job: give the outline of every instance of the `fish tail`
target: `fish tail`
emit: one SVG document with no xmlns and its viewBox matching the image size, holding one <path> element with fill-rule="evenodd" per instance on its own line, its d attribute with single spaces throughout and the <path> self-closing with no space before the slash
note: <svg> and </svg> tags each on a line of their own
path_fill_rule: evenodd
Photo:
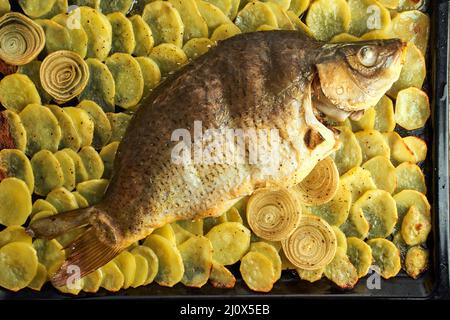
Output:
<svg viewBox="0 0 450 320">
<path fill-rule="evenodd" d="M 79 228 L 85 228 L 85 231 L 77 238 L 67 246 L 68 252 L 68 256 L 60 268 L 51 278 L 52 283 L 57 287 L 65 286 L 71 278 L 72 280 L 75 274 L 81 278 L 96 270 L 106 264 L 113 259 L 122 251 L 123 247 L 114 247 L 100 240 L 96 233 L 96 229 L 91 226 L 89 222 L 91 216 L 93 212 L 99 210 L 93 207 L 75 210 L 35 221 L 28 227 L 27 232 L 35 238 L 52 239 L 64 234 L 71 230 Z"/>
</svg>

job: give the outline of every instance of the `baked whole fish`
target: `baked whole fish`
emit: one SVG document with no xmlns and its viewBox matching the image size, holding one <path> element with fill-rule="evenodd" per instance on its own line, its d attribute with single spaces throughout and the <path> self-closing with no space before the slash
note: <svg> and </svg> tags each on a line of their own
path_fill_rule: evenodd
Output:
<svg viewBox="0 0 450 320">
<path fill-rule="evenodd" d="M 156 228 L 173 221 L 218 216 L 242 197 L 250 194 L 257 188 L 273 185 L 292 186 L 300 182 L 313 169 L 317 162 L 330 154 L 338 143 L 334 130 L 327 125 L 327 118 L 342 120 L 348 117 L 357 118 L 369 107 L 375 105 L 398 78 L 401 70 L 405 44 L 396 39 L 349 43 L 331 44 L 316 41 L 297 31 L 271 31 L 242 34 L 219 43 L 216 47 L 170 76 L 144 99 L 134 116 L 117 152 L 113 175 L 102 204 L 61 214 L 33 222 L 28 230 L 34 237 L 51 239 L 75 228 L 85 227 L 86 231 L 70 245 L 68 258 L 52 279 L 54 285 L 63 286 L 70 275 L 67 268 L 72 265 L 79 266 L 82 277 L 106 264 L 131 244 L 147 236 Z M 195 127 L 199 122 L 203 129 L 276 130 L 279 134 L 280 147 L 276 166 L 267 174 L 267 162 L 250 161 L 210 162 L 193 161 L 194 156 L 185 157 L 183 161 L 174 161 L 174 151 L 181 142 L 173 139 L 174 132 L 185 132 L 193 141 L 183 142 L 188 151 L 193 149 L 196 136 Z"/>
</svg>

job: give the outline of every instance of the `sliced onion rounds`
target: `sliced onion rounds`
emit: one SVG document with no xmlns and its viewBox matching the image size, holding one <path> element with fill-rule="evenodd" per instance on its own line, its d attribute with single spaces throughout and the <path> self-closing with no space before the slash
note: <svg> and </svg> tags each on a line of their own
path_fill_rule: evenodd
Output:
<svg viewBox="0 0 450 320">
<path fill-rule="evenodd" d="M 301 219 L 298 227 L 291 236 L 283 241 L 282 242 L 283 251 L 290 262 L 299 268 L 307 270 L 316 270 L 326 266 L 326 265 L 332 261 L 336 252 L 337 244 L 336 236 L 331 226 L 322 219 L 315 216 L 304 215 Z"/>
<path fill-rule="evenodd" d="M 296 186 L 294 190 L 298 192 L 301 202 L 306 205 L 321 205 L 330 201 L 335 195 L 338 189 L 339 179 L 339 172 L 332 158 L 328 157 L 321 161 L 320 161 L 307 177 L 302 182 Z"/>
<path fill-rule="evenodd" d="M 89 79 L 89 69 L 85 61 L 76 53 L 71 51 L 61 50 L 48 55 L 43 62 L 40 69 L 40 76 L 42 85 L 45 91 L 51 95 L 57 102 L 64 103 L 69 101 L 80 94 L 85 88 Z"/>
<path fill-rule="evenodd" d="M 301 206 L 294 192 L 284 188 L 276 190 L 265 188 L 256 191 L 250 198 L 247 204 L 247 220 L 250 227 L 256 235 L 264 239 L 272 241 L 280 241 L 287 238 L 296 228 L 301 217 Z"/>
</svg>

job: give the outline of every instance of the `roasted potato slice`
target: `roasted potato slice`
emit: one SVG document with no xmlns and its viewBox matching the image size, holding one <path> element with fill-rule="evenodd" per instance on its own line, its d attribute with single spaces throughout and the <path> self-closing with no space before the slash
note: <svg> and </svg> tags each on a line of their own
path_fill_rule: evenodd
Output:
<svg viewBox="0 0 450 320">
<path fill-rule="evenodd" d="M 31 238 L 26 232 L 24 228 L 20 226 L 10 226 L 0 232 L 0 248 L 9 243 L 18 242 L 24 242 L 29 244 L 33 243 Z"/>
<path fill-rule="evenodd" d="M 413 190 L 404 190 L 394 195 L 397 207 L 398 217 L 397 229 L 399 229 L 405 216 L 411 207 L 415 206 L 417 210 L 426 216 L 426 217 L 430 217 L 431 213 L 431 207 L 425 195 L 417 191 Z"/>
<path fill-rule="evenodd" d="M 367 191 L 376 189 L 376 186 L 371 176 L 370 171 L 364 169 L 360 167 L 355 167 L 349 171 L 341 177 L 341 182 L 351 193 L 352 204 L 354 202 Z"/>
<path fill-rule="evenodd" d="M 387 132 L 383 133 L 383 137 L 389 146 L 391 151 L 391 161 L 395 166 L 404 162 L 415 162 L 415 157 L 413 153 L 406 144 L 401 137 L 397 132 Z"/>
<path fill-rule="evenodd" d="M 64 49 L 78 53 L 83 59 L 86 57 L 88 48 L 88 36 L 84 28 L 80 25 L 72 26 L 73 21 L 79 21 L 75 15 L 76 11 L 75 10 L 68 14 L 67 15 L 68 10 L 65 10 L 56 15 L 52 15 L 51 20 L 57 23 L 61 26 L 66 30 L 67 30 L 70 37 L 70 47 Z M 53 41 L 55 45 L 58 45 L 57 34 L 55 40 Z M 61 31 L 64 33 L 66 31 Z M 60 1 L 66 1 L 62 0 Z"/>
<path fill-rule="evenodd" d="M 388 158 L 383 156 L 376 156 L 366 162 L 362 165 L 362 168 L 370 172 L 373 180 L 378 189 L 384 190 L 392 194 L 393 194 L 396 189 L 397 185 L 397 181 L 396 168 L 392 164 Z"/>
<path fill-rule="evenodd" d="M 17 149 L 21 151 L 25 152 L 27 144 L 27 134 L 24 127 L 22 122 L 18 114 L 9 110 L 5 110 L 0 113 L 0 132 L 3 136 L 0 140 L 0 149 Z"/>
<path fill-rule="evenodd" d="M 86 33 L 88 41 L 87 50 L 87 58 L 95 58 L 103 61 L 107 58 L 112 46 L 112 26 L 105 16 L 97 10 L 82 6 L 80 10 L 81 17 L 80 21 L 81 25 Z"/>
<path fill-rule="evenodd" d="M 69 191 L 63 187 L 61 187 L 52 190 L 46 197 L 46 201 L 53 205 L 57 209 L 58 213 L 74 210 L 78 208 L 78 204 L 74 195 Z"/>
<path fill-rule="evenodd" d="M 36 252 L 38 260 L 41 263 L 46 267 L 48 274 L 49 279 L 54 273 L 56 273 L 64 261 L 65 259 L 65 253 L 62 246 L 55 240 L 35 239 L 32 245 Z"/>
<path fill-rule="evenodd" d="M 12 111 L 19 112 L 23 110 L 27 105 L 32 104 L 41 104 L 41 99 L 35 85 L 32 81 L 28 76 L 23 74 L 16 73 L 14 74 L 8 75 L 0 81 L 0 103 L 7 109 Z"/>
<path fill-rule="evenodd" d="M 4 149 L 0 151 L 0 181 L 7 177 L 14 177 L 24 181 L 27 185 L 31 194 L 34 189 L 34 177 L 30 161 L 29 160 L 22 151 L 15 149 Z"/>
<path fill-rule="evenodd" d="M 200 288 L 207 282 L 210 276 L 213 261 L 212 257 L 213 251 L 212 245 L 208 238 L 201 236 L 194 236 L 184 242 L 178 247 L 183 261 L 185 271 L 181 282 L 186 286 Z"/>
<path fill-rule="evenodd" d="M 236 282 L 236 280 L 233 274 L 224 266 L 218 263 L 213 261 L 212 268 L 210 276 L 210 281 L 213 287 L 218 288 L 233 288 Z"/>
<path fill-rule="evenodd" d="M 65 109 L 55 105 L 49 105 L 47 106 L 56 118 L 61 129 L 61 138 L 58 149 L 70 148 L 74 150 L 74 151 L 78 151 L 81 145 L 81 138 L 73 122 L 71 117 L 63 110 Z"/>
<path fill-rule="evenodd" d="M 32 205 L 31 195 L 28 187 L 23 180 L 15 178 L 6 178 L 0 182 L 0 225 L 11 226 L 24 224 L 31 213 Z"/>
<path fill-rule="evenodd" d="M 289 10 L 293 12 L 296 16 L 300 16 L 301 15 L 307 10 L 309 6 L 311 1 L 309 0 L 291 0 L 289 4 Z"/>
<path fill-rule="evenodd" d="M 295 30 L 295 27 L 290 18 L 285 10 L 282 6 L 282 2 L 277 2 L 267 1 L 266 3 L 275 15 L 277 22 L 278 28 L 282 30 Z"/>
<path fill-rule="evenodd" d="M 229 9 L 231 9 L 231 0 L 225 1 L 209 1 L 197 0 L 196 2 L 199 11 L 201 15 L 204 19 L 208 27 L 209 35 L 212 35 L 213 31 L 218 27 L 223 24 L 232 24 L 232 21 L 229 19 L 224 11 L 221 11 L 221 8 L 217 7 L 216 5 L 222 4 L 222 7 L 230 5 Z"/>
<path fill-rule="evenodd" d="M 70 157 L 71 157 L 74 163 L 75 167 L 75 171 L 76 183 L 84 182 L 84 181 L 88 180 L 88 174 L 83 162 L 80 156 L 74 150 L 66 148 L 58 152 L 62 152 L 65 153 Z"/>
<path fill-rule="evenodd" d="M 102 281 L 100 286 L 105 289 L 112 292 L 117 292 L 122 288 L 124 284 L 125 278 L 123 274 L 117 265 L 114 261 L 110 261 L 109 263 L 100 268 L 102 275 Z"/>
<path fill-rule="evenodd" d="M 74 189 L 76 184 L 75 163 L 71 157 L 66 153 L 61 151 L 57 151 L 54 155 L 60 164 L 62 169 L 64 182 L 63 185 L 66 189 L 70 191 Z"/>
<path fill-rule="evenodd" d="M 361 208 L 358 210 L 351 210 L 348 218 L 346 222 L 340 227 L 347 237 L 355 237 L 360 239 L 364 239 L 368 236 L 370 229 L 370 225 L 365 216 Z"/>
<path fill-rule="evenodd" d="M 348 0 L 348 4 L 350 9 L 351 19 L 350 27 L 349 32 L 354 35 L 358 37 L 370 31 L 375 30 L 386 30 L 390 26 L 391 20 L 390 14 L 388 10 L 376 0 Z"/>
<path fill-rule="evenodd" d="M 154 230 L 152 233 L 153 234 L 161 236 L 168 240 L 173 244 L 176 244 L 176 239 L 174 231 L 171 225 L 169 224 L 167 224 L 163 226 Z M 144 245 L 146 245 L 146 244 L 144 241 Z"/>
<path fill-rule="evenodd" d="M 25 0 L 19 0 L 18 2 L 20 6 L 26 15 L 32 18 L 37 18 L 42 16 L 48 13 L 52 8 L 56 1 L 56 0 L 41 1 Z"/>
<path fill-rule="evenodd" d="M 377 267 L 378 271 L 383 278 L 388 279 L 397 275 L 401 268 L 400 253 L 397 247 L 389 240 L 380 238 L 376 238 L 368 241 L 367 243 L 372 249 L 373 264 Z"/>
<path fill-rule="evenodd" d="M 332 226 L 332 228 L 336 236 L 337 248 L 340 248 L 344 250 L 344 252 L 347 252 L 348 245 L 347 244 L 347 239 L 344 233 L 336 226 Z"/>
<path fill-rule="evenodd" d="M 349 259 L 346 253 L 339 247 L 333 260 L 325 267 L 324 272 L 325 276 L 339 287 L 345 289 L 350 289 L 354 287 L 358 280 L 358 272 Z"/>
<path fill-rule="evenodd" d="M 15 243 L 10 243 L 0 248 L 0 271 L 0 287 L 2 287 L 15 292 L 20 290 L 28 286 L 36 275 L 38 266 L 38 259 L 35 251 L 31 245 L 23 242 L 13 242 Z"/>
<path fill-rule="evenodd" d="M 150 28 L 140 15 L 135 15 L 129 18 L 129 19 L 132 24 L 134 35 L 135 41 L 136 43 L 134 48 L 133 55 L 138 57 L 141 56 L 148 56 L 151 52 L 154 45 L 154 40 L 152 31 Z"/>
<path fill-rule="evenodd" d="M 390 36 L 394 38 L 399 38 L 407 43 L 409 41 L 415 44 L 420 51 L 425 55 L 427 50 L 430 28 L 430 19 L 428 15 L 420 11 L 416 10 L 401 12 L 395 16 L 392 20 L 392 24 L 389 30 Z"/>
<path fill-rule="evenodd" d="M 415 159 L 416 163 L 424 161 L 426 158 L 428 150 L 427 145 L 425 141 L 417 137 L 413 136 L 407 136 L 409 137 L 404 137 L 403 140 L 409 149 L 413 152 Z"/>
<path fill-rule="evenodd" d="M 429 101 L 428 97 L 426 93 L 416 88 L 412 87 L 407 89 L 401 90 L 398 94 L 396 102 L 395 111 L 395 119 L 397 123 L 404 128 L 408 130 L 414 130 L 423 127 L 426 123 L 431 114 Z"/>
<path fill-rule="evenodd" d="M 143 285 L 145 282 L 148 276 L 149 269 L 147 260 L 142 256 L 138 254 L 134 254 L 135 264 L 136 265 L 135 272 L 133 275 L 134 276 L 131 285 L 134 288 L 136 288 Z"/>
<path fill-rule="evenodd" d="M 245 6 L 238 14 L 235 21 L 235 25 L 243 32 L 252 32 L 256 31 L 259 26 L 263 25 L 268 25 L 273 27 L 278 28 L 277 20 L 275 15 L 267 4 L 262 2 L 256 1 L 249 1 Z"/>
<path fill-rule="evenodd" d="M 417 207 L 413 205 L 409 209 L 403 219 L 401 227 L 401 233 L 402 237 L 406 244 L 413 246 L 425 243 L 431 230 L 431 220 L 429 216 L 425 213 L 420 211 Z"/>
<path fill-rule="evenodd" d="M 374 108 L 375 112 L 376 112 L 375 117 L 375 121 L 373 129 L 377 130 L 381 132 L 390 132 L 394 131 L 396 124 L 395 120 L 394 109 L 392 100 L 387 97 L 388 96 L 383 96 L 382 98 Z"/>
<path fill-rule="evenodd" d="M 357 139 L 351 129 L 347 127 L 340 126 L 336 128 L 340 131 L 339 138 L 341 142 L 339 149 L 332 154 L 331 156 L 334 160 L 340 174 L 342 175 L 351 169 L 358 166 L 362 164 L 362 151 Z"/>
<path fill-rule="evenodd" d="M 79 103 L 77 107 L 82 109 L 88 113 L 92 120 L 94 124 L 94 131 L 93 135 L 92 146 L 96 149 L 100 149 L 108 143 L 111 137 L 112 133 L 111 125 L 108 118 L 103 110 L 99 105 L 92 101 L 84 100 Z"/>
<path fill-rule="evenodd" d="M 148 270 L 147 277 L 144 282 L 143 285 L 147 285 L 151 283 L 155 278 L 157 275 L 159 267 L 159 261 L 157 256 L 154 251 L 150 248 L 146 246 L 136 246 L 130 251 L 135 255 L 139 255 L 145 258 L 147 261 Z"/>
<path fill-rule="evenodd" d="M 213 41 L 207 38 L 194 38 L 190 40 L 183 46 L 183 50 L 190 61 L 206 53 L 207 52 L 215 45 Z"/>
<path fill-rule="evenodd" d="M 407 274 L 414 279 L 416 279 L 424 272 L 428 269 L 429 265 L 429 251 L 419 246 L 414 246 L 407 251 L 405 262 L 405 266 Z"/>
<path fill-rule="evenodd" d="M 416 190 L 426 195 L 427 190 L 425 182 L 425 178 L 420 168 L 416 165 L 411 163 L 405 162 L 396 167 L 397 184 L 396 193 L 405 190 Z"/>
<path fill-rule="evenodd" d="M 57 209 L 51 204 L 47 201 L 43 199 L 38 199 L 33 203 L 32 207 L 32 211 L 31 216 L 32 216 L 37 213 L 43 211 L 50 211 L 54 213 L 55 214 L 57 213 Z"/>
<path fill-rule="evenodd" d="M 211 40 L 215 42 L 219 41 L 224 40 L 233 36 L 241 33 L 240 29 L 234 24 L 230 23 L 226 23 L 228 24 L 223 24 L 216 28 L 212 34 L 210 38 Z"/>
<path fill-rule="evenodd" d="M 242 258 L 240 266 L 240 270 L 242 277 L 244 281 L 251 290 L 259 292 L 269 292 L 272 288 L 275 281 L 275 276 L 273 266 L 271 261 L 267 257 L 260 253 L 254 251 L 250 251 Z"/>
<path fill-rule="evenodd" d="M 40 291 L 47 280 L 47 271 L 44 265 L 40 263 L 38 263 L 36 274 L 32 280 L 28 285 L 28 289 L 29 288 L 36 291 Z"/>
<path fill-rule="evenodd" d="M 355 133 L 356 132 L 363 130 L 370 130 L 374 129 L 375 122 L 376 116 L 376 110 L 373 108 L 369 108 L 369 109 L 365 111 L 364 115 L 357 121 L 350 120 L 350 121 L 352 125 L 352 129 Z"/>
<path fill-rule="evenodd" d="M 205 20 L 200 13 L 197 4 L 196 0 L 168 0 L 176 9 L 179 13 L 181 18 L 184 25 L 184 30 L 183 37 L 184 43 L 194 38 L 199 38 L 208 37 L 208 27 Z"/>
<path fill-rule="evenodd" d="M 325 268 L 321 268 L 316 270 L 306 270 L 298 268 L 296 269 L 298 276 L 299 274 L 300 279 L 311 282 L 312 283 L 320 280 L 321 279 L 322 279 Z"/>
<path fill-rule="evenodd" d="M 363 241 L 355 237 L 351 237 L 347 239 L 348 249 L 347 254 L 351 262 L 355 267 L 357 271 L 359 279 L 367 275 L 370 267 L 372 263 L 372 248 Z"/>
<path fill-rule="evenodd" d="M 93 205 L 97 204 L 102 200 L 107 188 L 109 181 L 104 179 L 97 179 L 95 180 L 91 180 L 80 183 L 77 186 L 77 191 L 88 201 L 89 205 Z"/>
<path fill-rule="evenodd" d="M 151 57 L 158 65 L 163 75 L 173 72 L 177 70 L 189 61 L 186 55 L 183 50 L 176 46 L 172 44 L 168 43 L 164 43 L 159 45 L 152 50 Z"/>
<path fill-rule="evenodd" d="M 381 133 L 375 130 L 366 130 L 355 133 L 356 138 L 360 145 L 362 151 L 363 161 L 364 162 L 376 156 L 384 156 L 388 158 L 390 157 L 390 150 L 389 146 L 386 142 Z"/>
<path fill-rule="evenodd" d="M 112 131 L 112 135 L 110 141 L 112 142 L 116 141 L 120 142 L 122 139 L 124 135 L 130 121 L 131 120 L 131 116 L 125 113 L 107 113 L 107 116 L 110 122 Z"/>
<path fill-rule="evenodd" d="M 40 78 L 40 69 L 42 62 L 37 60 L 35 60 L 25 65 L 23 65 L 18 67 L 17 73 L 23 74 L 29 77 L 29 78 L 34 84 L 41 98 L 43 104 L 44 103 L 48 103 L 51 101 L 52 97 L 43 89 Z"/>
<path fill-rule="evenodd" d="M 135 1 L 133 0 L 111 0 L 109 1 L 100 1 L 100 7 L 101 11 L 105 14 L 116 12 L 119 12 L 125 15 L 129 12 Z"/>
<path fill-rule="evenodd" d="M 81 195 L 78 191 L 71 192 L 74 196 L 77 202 L 79 208 L 85 208 L 89 207 L 89 204 L 86 198 Z"/>
<path fill-rule="evenodd" d="M 94 148 L 90 146 L 86 146 L 81 149 L 79 153 L 78 153 L 86 169 L 88 176 L 88 180 L 93 180 L 100 179 L 103 175 L 104 169 L 104 165 L 102 160 L 100 156 Z"/>
<path fill-rule="evenodd" d="M 94 134 L 94 130 L 95 126 L 93 121 L 88 112 L 80 108 L 72 107 L 65 107 L 63 110 L 71 119 L 78 134 L 80 138 L 80 147 L 89 146 L 91 145 L 93 140 Z"/>
<path fill-rule="evenodd" d="M 96 293 L 99 289 L 102 283 L 103 278 L 103 274 L 101 270 L 102 269 L 98 269 L 83 278 L 83 285 L 82 290 L 85 292 L 92 293 Z"/>
<path fill-rule="evenodd" d="M 103 177 L 101 178 L 109 179 L 111 176 L 113 168 L 115 158 L 119 143 L 120 142 L 116 141 L 109 144 L 102 148 L 101 152 L 99 154 L 104 164 L 104 170 Z"/>
<path fill-rule="evenodd" d="M 264 242 L 260 241 L 262 242 L 255 242 L 251 244 L 250 248 L 250 252 L 256 252 L 260 253 L 270 260 L 272 264 L 274 273 L 274 282 L 278 281 L 281 277 L 282 266 L 281 263 L 281 259 L 279 254 L 275 247 L 268 243 Z"/>
</svg>

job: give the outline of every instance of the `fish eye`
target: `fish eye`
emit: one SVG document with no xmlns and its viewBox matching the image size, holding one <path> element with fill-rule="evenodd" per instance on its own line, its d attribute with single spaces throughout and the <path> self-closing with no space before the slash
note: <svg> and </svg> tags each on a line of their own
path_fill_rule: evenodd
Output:
<svg viewBox="0 0 450 320">
<path fill-rule="evenodd" d="M 358 54 L 358 58 L 362 65 L 366 67 L 372 67 L 376 65 L 378 58 L 378 54 L 377 50 L 372 47 L 368 46 L 364 46 L 359 50 Z"/>
</svg>

